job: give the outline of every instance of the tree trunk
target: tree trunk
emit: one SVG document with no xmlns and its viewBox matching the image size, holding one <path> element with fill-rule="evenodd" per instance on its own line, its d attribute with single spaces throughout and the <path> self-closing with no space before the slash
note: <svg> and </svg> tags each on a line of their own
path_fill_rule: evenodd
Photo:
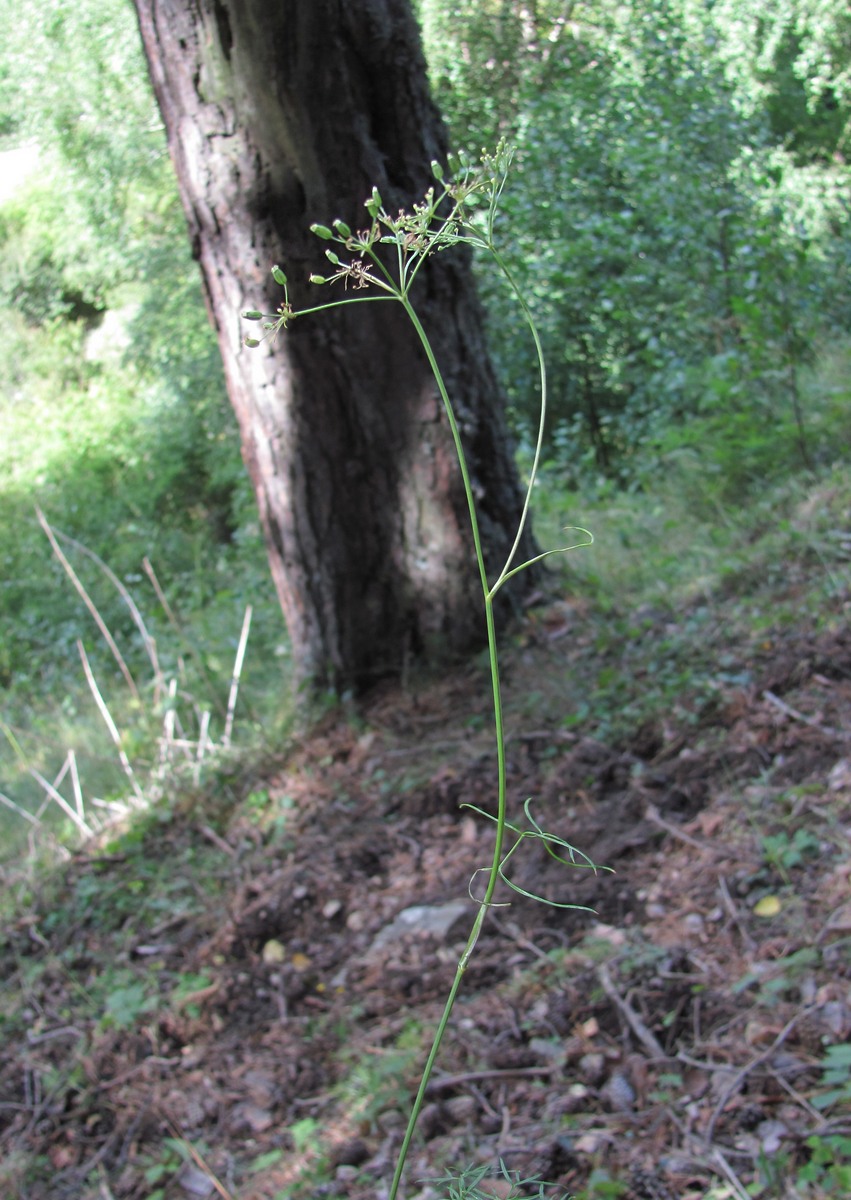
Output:
<svg viewBox="0 0 851 1200">
<path fill-rule="evenodd" d="M 331 297 L 306 283 L 310 271 L 323 271 L 323 245 L 308 231 L 311 221 L 366 224 L 363 202 L 376 184 L 389 211 L 408 206 L 429 186 L 431 159 L 445 160 L 444 129 L 429 96 L 417 29 L 407 0 L 135 0 L 142 38 L 225 366 L 228 391 L 240 425 L 243 455 L 255 489 L 274 580 L 289 628 L 298 674 L 319 685 L 358 690 L 421 655 L 434 660 L 469 650 L 483 638 L 484 623 L 463 492 L 442 407 L 423 353 L 398 304 L 363 304 L 298 321 L 276 341 L 251 350 L 242 346 L 244 308 L 273 312 L 283 299 L 269 272 L 275 262 L 286 271 L 296 309 Z M 465 252 L 450 251 L 433 259 L 413 298 L 433 342 L 459 415 L 480 510 L 483 540 L 492 571 L 499 570 L 514 536 L 520 504 L 501 398 L 484 343 L 482 320 Z M 523 573 L 514 597 L 530 585 Z"/>
</svg>

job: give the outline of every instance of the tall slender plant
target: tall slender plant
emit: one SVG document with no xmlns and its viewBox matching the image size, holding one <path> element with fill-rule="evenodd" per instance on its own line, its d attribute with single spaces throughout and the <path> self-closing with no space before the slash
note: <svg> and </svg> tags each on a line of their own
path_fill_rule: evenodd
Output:
<svg viewBox="0 0 851 1200">
<path fill-rule="evenodd" d="M 347 293 L 339 299 L 296 311 L 289 301 L 286 276 L 279 266 L 272 267 L 273 278 L 284 288 L 284 300 L 274 316 L 251 310 L 242 314 L 246 320 L 263 322 L 264 336 L 276 336 L 296 319 L 345 305 L 369 302 L 393 302 L 401 304 L 416 331 L 433 372 L 451 430 L 465 492 L 485 612 L 497 759 L 497 804 L 495 816 L 471 805 L 465 805 L 495 823 L 495 841 L 490 865 L 476 870 L 469 891 L 478 909 L 455 972 L 413 1102 L 388 1198 L 396 1199 L 427 1087 L 464 975 L 500 881 L 519 894 L 561 908 L 581 907 L 549 900 L 523 889 L 507 875 L 507 863 L 526 839 L 541 842 L 548 854 L 563 864 L 597 869 L 591 860 L 560 837 L 542 829 L 532 814 L 530 798 L 522 805 L 528 826 L 522 828 L 508 820 L 505 735 L 494 601 L 501 588 L 512 576 L 552 555 L 592 543 L 594 537 L 585 529 L 575 529 L 582 537 L 572 545 L 549 550 L 516 564 L 538 471 L 546 419 L 547 381 L 542 345 L 532 314 L 495 240 L 495 224 L 512 157 L 511 149 L 502 141 L 493 154 L 484 154 L 478 164 L 461 155 L 453 163 L 450 178 L 438 162 L 431 163 L 435 183 L 411 210 L 388 214 L 377 188 L 365 203 L 369 223 L 355 232 L 339 218 L 330 226 L 315 224 L 310 229 L 329 245 L 324 252 L 334 271 L 329 275 L 312 274 L 309 281 L 319 286 L 341 282 Z M 504 565 L 491 583 L 485 566 L 475 499 L 458 422 L 439 364 L 410 296 L 425 260 L 433 253 L 464 244 L 491 256 L 513 292 L 534 341 L 540 376 L 540 415 L 536 445 L 517 532 Z M 474 894 L 474 880 L 482 873 L 485 877 L 480 897 Z M 246 336 L 245 345 L 256 348 L 262 339 Z"/>
</svg>

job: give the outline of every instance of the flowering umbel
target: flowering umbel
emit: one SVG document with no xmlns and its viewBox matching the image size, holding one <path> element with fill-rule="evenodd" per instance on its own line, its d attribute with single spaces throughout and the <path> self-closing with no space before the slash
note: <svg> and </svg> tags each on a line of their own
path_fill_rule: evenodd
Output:
<svg viewBox="0 0 851 1200">
<path fill-rule="evenodd" d="M 461 154 L 452 162 L 452 177 L 447 180 L 445 170 L 436 160 L 430 165 L 435 182 L 409 210 L 399 209 L 394 216 L 385 209 L 379 190 L 374 187 L 364 206 L 370 219 L 368 226 L 355 231 L 339 218 L 331 226 L 315 223 L 309 228 L 321 240 L 335 245 L 325 249 L 325 257 L 334 269 L 331 274 L 311 273 L 309 282 L 318 286 L 343 281 L 344 288 L 359 292 L 370 291 L 370 296 L 356 297 L 295 311 L 289 299 L 286 276 L 279 266 L 272 267 L 273 279 L 284 288 L 284 300 L 275 313 L 267 315 L 252 309 L 242 313 L 243 319 L 263 322 L 264 337 L 276 334 L 298 316 L 358 299 L 400 299 L 406 297 L 424 260 L 431 254 L 461 243 L 488 249 L 493 248 L 493 223 L 511 159 L 511 152 L 503 141 L 493 155 L 484 154 L 477 166 Z M 257 347 L 263 339 L 250 336 L 243 339 L 245 346 Z M 388 263 L 387 248 L 396 247 L 395 264 L 391 250 Z"/>
</svg>

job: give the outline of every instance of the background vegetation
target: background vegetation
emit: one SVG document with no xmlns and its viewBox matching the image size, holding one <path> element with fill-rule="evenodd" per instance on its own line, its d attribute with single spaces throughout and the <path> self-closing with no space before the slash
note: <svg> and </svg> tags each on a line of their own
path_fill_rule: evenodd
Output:
<svg viewBox="0 0 851 1200">
<path fill-rule="evenodd" d="M 270 580 L 214 336 L 207 319 L 156 105 L 151 94 L 132 7 L 120 0 L 96 6 L 49 0 L 23 16 L 4 4 L 2 57 L 8 82 L 1 121 L 9 144 L 33 147 L 35 164 L 0 210 L 0 284 L 3 447 L 0 481 L 0 681 L 3 694 L 2 790 L 28 806 L 41 794 L 29 773 L 33 766 L 53 778 L 68 747 L 76 747 L 88 794 L 109 798 L 127 786 L 113 747 L 84 681 L 75 642 L 82 637 L 103 692 L 135 754 L 151 762 L 169 701 L 158 696 L 147 653 L 127 606 L 100 569 L 77 550 L 65 548 L 143 689 L 134 703 L 90 616 L 53 554 L 33 511 L 37 501 L 52 524 L 101 558 L 134 595 L 157 645 L 160 670 L 185 699 L 183 720 L 198 729 L 196 712 L 211 707 L 220 726 L 245 608 L 253 605 L 253 636 L 264 652 L 248 655 L 241 716 L 277 708 L 281 688 L 276 656 L 285 654 L 283 622 Z M 161 582 L 179 633 L 142 567 L 147 557 Z"/>
<path fill-rule="evenodd" d="M 583 3 L 419 0 L 432 80 L 457 144 L 476 152 L 505 134 L 519 147 L 503 225 L 506 247 L 544 332 L 553 385 L 553 417 L 539 507 L 541 529 L 563 517 L 595 528 L 599 551 L 570 567 L 570 584 L 606 607 L 614 591 L 625 605 L 715 586 L 719 578 L 746 578 L 748 555 L 760 544 L 777 570 L 803 549 L 829 563 L 842 558 L 842 500 L 825 508 L 818 537 L 795 520 L 812 488 L 837 489 L 851 436 L 848 376 L 851 242 L 847 158 L 851 133 L 851 19 L 840 4 L 781 0 L 768 15 L 757 0 Z M 9 147 L 31 146 L 35 167 L 0 206 L 0 405 L 3 453 L 0 462 L 0 790 L 26 809 L 44 795 L 31 770 L 54 778 L 69 747 L 77 750 L 87 795 L 108 799 L 125 793 L 125 777 L 83 677 L 76 642 L 82 639 L 132 760 L 151 770 L 169 705 L 194 737 L 207 709 L 219 736 L 245 606 L 255 614 L 241 691 L 242 738 L 273 737 L 274 719 L 285 711 L 287 650 L 230 409 L 129 4 L 43 0 L 21 12 L 2 0 L 2 133 Z M 483 265 L 480 279 L 522 456 L 537 403 L 531 350 L 504 294 Z M 159 650 L 159 676 L 126 603 L 98 565 L 66 540 L 66 551 L 141 685 L 135 701 L 36 521 L 36 502 L 54 526 L 99 557 L 134 595 Z M 10 814 L 2 839 L 11 850 L 26 831 L 21 819 Z M 142 567 L 147 557 L 161 582 L 167 607 Z"/>
<path fill-rule="evenodd" d="M 836 0 L 692 0 L 568 3 L 551 0 L 418 0 L 433 84 L 457 144 L 475 152 L 507 135 L 519 148 L 503 224 L 505 247 L 545 334 L 554 410 L 535 513 L 540 541 L 556 545 L 565 523 L 593 529 L 596 544 L 553 571 L 549 593 L 507 648 L 510 721 L 535 732 L 512 745 L 519 795 L 543 784 L 581 827 L 610 795 L 621 811 L 627 770 L 642 802 L 613 822 L 647 826 L 647 797 L 669 794 L 708 822 L 670 826 L 660 861 L 627 840 L 617 873 L 636 897 L 627 922 L 617 894 L 594 895 L 605 923 L 547 953 L 525 939 L 535 956 L 504 982 L 518 1047 L 550 1056 L 579 1041 L 568 1075 L 588 1082 L 588 1119 L 548 1107 L 540 1125 L 568 1151 L 576 1134 L 619 1118 L 588 1060 L 617 1062 L 627 1044 L 595 965 L 665 1041 L 731 1067 L 754 1101 L 764 1094 L 752 1071 L 780 1044 L 795 1070 L 797 1117 L 775 1151 L 735 1159 L 752 1197 L 838 1198 L 849 1195 L 851 1058 L 838 992 L 847 962 L 848 765 L 842 741 L 851 565 L 850 194 L 851 16 Z M 43 0 L 20 9 L 0 0 L 0 136 L 31 168 L 0 202 L 0 794 L 31 814 L 75 749 L 85 819 L 134 793 L 82 669 L 80 640 L 150 810 L 93 856 L 51 875 L 15 861 L 32 828 L 24 816 L 0 807 L 3 1077 L 10 1134 L 0 1176 L 16 1193 L 55 1194 L 57 1173 L 106 1195 L 110 1163 L 139 1195 L 164 1196 L 191 1157 L 236 1154 L 244 1177 L 281 1167 L 277 1194 L 290 1199 L 338 1186 L 329 1114 L 357 1115 L 365 1140 L 383 1144 L 410 1092 L 431 1017 L 383 971 L 374 985 L 338 987 L 326 952 L 354 945 L 345 912 L 397 910 L 410 867 L 376 883 L 383 861 L 425 842 L 426 883 L 452 866 L 457 796 L 475 795 L 488 760 L 472 678 L 442 679 L 309 739 L 278 776 L 262 764 L 288 713 L 287 643 L 130 7 L 124 0 Z M 253 1135 L 216 1123 L 212 1145 L 182 1132 L 213 1126 L 181 1107 L 177 1127 L 149 1122 L 152 1095 L 194 1103 L 216 1074 L 229 1113 L 242 1066 L 322 1063 L 325 1074 L 291 1092 L 329 1101 L 262 1140 L 268 1097 L 252 1082 Z M 532 358 L 521 325 L 483 263 L 479 275 L 523 465 L 536 406 Z M 467 1072 L 503 1044 L 489 1031 L 506 943 L 500 933 L 450 1066 Z M 654 1053 L 648 1111 L 695 1129 L 691 1087 Z M 254 609 L 231 753 L 200 756 L 204 736 L 226 741 L 229 689 L 246 608 Z M 135 696 L 44 534 L 36 504 L 118 645 L 137 688 Z M 580 1200 L 640 1193 L 586 1142 Z M 753 1139 L 752 1105 L 723 1104 L 703 1099 L 703 1129 Z M 700 929 L 700 954 L 659 981 L 654 968 L 679 920 L 682 946 Z M 144 1032 L 185 1075 L 140 1088 Z M 51 804 L 43 816 L 66 845 L 75 837 L 74 816 Z M 824 1012 L 810 1042 L 782 1041 L 799 1018 Z M 716 913 L 719 854 L 729 854 L 731 892 Z M 548 1002 L 578 995 L 554 1039 Z M 618 1133 L 623 1160 L 637 1159 L 638 1144 Z M 301 1180 L 283 1177 L 293 1153 L 303 1159 Z M 568 1090 L 559 1069 L 550 1082 L 559 1106 Z M 654 765 L 657 745 L 667 750 L 658 791 Z M 382 1030 L 387 1003 L 406 1023 Z M 722 1179 L 706 1197 L 735 1196 Z"/>
<path fill-rule="evenodd" d="M 847 17 L 825 5 L 780 4 L 768 18 L 761 5 L 676 3 L 495 5 L 422 3 L 435 89 L 458 141 L 474 150 L 504 133 L 519 146 L 517 181 L 505 204 L 507 234 L 518 274 L 543 324 L 555 395 L 553 456 L 575 486 L 595 476 L 633 486 L 686 449 L 723 475 L 728 492 L 765 482 L 766 474 L 829 461 L 835 427 L 814 417 L 801 395 L 801 371 L 848 329 L 849 204 L 847 164 L 849 121 Z M 494 341 L 521 431 L 534 417 L 534 364 L 527 344 L 512 335 L 513 319 L 502 291 L 483 273 Z"/>
</svg>

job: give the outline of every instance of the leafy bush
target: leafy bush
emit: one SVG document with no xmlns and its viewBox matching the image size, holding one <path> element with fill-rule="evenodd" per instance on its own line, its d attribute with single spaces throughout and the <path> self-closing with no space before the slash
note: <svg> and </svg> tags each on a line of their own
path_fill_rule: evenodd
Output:
<svg viewBox="0 0 851 1200">
<path fill-rule="evenodd" d="M 638 449 L 646 451 L 699 418 L 707 443 L 735 425 L 734 443 L 770 442 L 779 399 L 790 434 L 772 448 L 791 464 L 812 465 L 819 449 L 810 445 L 809 415 L 802 407 L 800 377 L 822 337 L 848 324 L 848 276 L 835 268 L 851 251 L 846 168 L 840 163 L 801 166 L 774 136 L 756 53 L 733 69 L 734 19 L 697 14 L 686 2 L 650 6 L 637 0 L 628 6 L 575 8 L 568 23 L 555 5 L 540 5 L 537 21 L 510 5 L 499 22 L 487 6 L 422 4 L 435 85 L 458 136 L 471 142 L 499 125 L 511 127 L 519 147 L 517 180 L 504 202 L 504 235 L 519 263 L 517 276 L 540 322 L 551 373 L 554 418 L 553 455 L 568 461 L 575 480 L 602 473 L 623 482 L 635 481 Z M 536 391 L 534 364 L 495 278 L 483 263 L 480 275 L 491 318 L 493 352 L 501 367 L 521 436 L 532 426 Z"/>
</svg>

